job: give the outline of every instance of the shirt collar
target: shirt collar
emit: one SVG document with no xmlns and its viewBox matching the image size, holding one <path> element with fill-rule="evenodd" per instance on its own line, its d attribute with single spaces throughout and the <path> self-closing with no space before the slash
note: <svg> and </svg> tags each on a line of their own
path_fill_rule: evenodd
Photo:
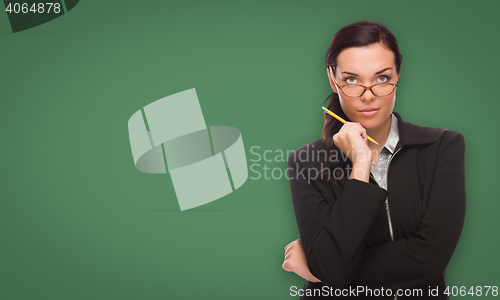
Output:
<svg viewBox="0 0 500 300">
<path fill-rule="evenodd" d="M 394 113 L 392 113 L 391 116 L 391 124 L 390 131 L 388 135 L 388 137 L 384 145 L 384 147 L 388 149 L 391 153 L 393 153 L 399 140 L 399 135 L 398 120 Z"/>
</svg>

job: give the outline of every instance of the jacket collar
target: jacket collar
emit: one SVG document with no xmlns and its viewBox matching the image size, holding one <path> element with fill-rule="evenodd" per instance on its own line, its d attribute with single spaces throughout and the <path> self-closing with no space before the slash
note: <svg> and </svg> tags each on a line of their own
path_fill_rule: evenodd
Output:
<svg viewBox="0 0 500 300">
<path fill-rule="evenodd" d="M 398 120 L 396 116 L 392 112 L 391 117 L 391 121 L 390 130 L 388 136 L 384 145 L 383 145 L 391 154 L 394 153 L 398 140 L 399 142 L 399 137 Z"/>
<path fill-rule="evenodd" d="M 399 136 L 399 140 L 396 146 L 396 150 L 402 146 L 413 145 L 419 145 L 428 144 L 436 142 L 436 140 L 422 127 L 403 120 L 399 113 L 393 111 L 393 113 L 397 118 L 398 122 Z"/>
</svg>

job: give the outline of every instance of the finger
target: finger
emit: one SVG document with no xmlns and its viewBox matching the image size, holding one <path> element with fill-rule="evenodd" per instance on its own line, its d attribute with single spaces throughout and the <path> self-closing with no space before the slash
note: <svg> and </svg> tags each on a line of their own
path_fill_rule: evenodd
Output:
<svg viewBox="0 0 500 300">
<path fill-rule="evenodd" d="M 360 125 L 358 126 L 356 126 L 356 128 L 362 138 L 365 139 L 367 135 L 366 129 Z"/>
<path fill-rule="evenodd" d="M 365 139 L 367 138 L 367 135 L 366 130 L 363 130 L 361 133 L 362 138 Z"/>
<path fill-rule="evenodd" d="M 363 134 L 366 134 L 366 130 L 362 127 L 358 126 L 353 126 L 353 127 L 348 129 L 345 134 L 351 136 L 351 137 L 355 137 L 359 136 L 363 137 Z"/>
<path fill-rule="evenodd" d="M 285 246 L 284 250 L 285 250 L 295 242 L 295 241 L 296 240 L 292 241 L 288 244 Z"/>
<path fill-rule="evenodd" d="M 290 241 L 289 245 L 286 245 L 288 246 L 284 249 L 287 250 L 285 249 L 289 247 L 293 246 L 294 243 L 297 243 L 297 240 L 295 240 L 291 242 Z"/>
<path fill-rule="evenodd" d="M 340 131 L 341 130 L 347 131 L 354 127 L 357 127 L 358 123 L 352 122 L 347 122 L 341 127 Z"/>
<path fill-rule="evenodd" d="M 353 128 L 363 128 L 363 126 L 358 122 L 347 122 L 342 126 L 341 131 L 343 127 L 344 130 L 349 130 Z"/>
<path fill-rule="evenodd" d="M 286 259 L 282 265 L 282 268 L 287 271 L 290 272 L 291 272 L 292 269 L 289 262 Z"/>
<path fill-rule="evenodd" d="M 299 239 L 297 240 L 296 240 L 290 243 L 290 245 L 286 248 L 285 253 L 285 255 L 290 252 L 293 248 L 294 244 L 299 243 L 300 243 L 300 239 Z"/>
<path fill-rule="evenodd" d="M 358 122 L 357 121 L 353 127 L 359 129 L 361 131 L 366 131 L 366 129 Z"/>
</svg>

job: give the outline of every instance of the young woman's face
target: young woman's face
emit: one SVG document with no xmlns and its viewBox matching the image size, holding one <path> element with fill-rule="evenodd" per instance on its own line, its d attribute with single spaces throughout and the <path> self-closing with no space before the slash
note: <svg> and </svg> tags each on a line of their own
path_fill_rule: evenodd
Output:
<svg viewBox="0 0 500 300">
<path fill-rule="evenodd" d="M 338 85 L 341 86 L 352 84 L 360 84 L 366 86 L 370 86 L 379 83 L 391 83 L 396 84 L 399 79 L 399 75 L 396 70 L 395 57 L 393 52 L 380 43 L 376 43 L 365 47 L 354 47 L 345 49 L 337 56 L 337 65 L 335 79 Z M 334 92 L 338 94 L 341 107 L 348 118 L 353 122 L 359 122 L 364 128 L 376 130 L 391 121 L 389 118 L 394 108 L 396 91 L 395 89 L 389 96 L 376 96 L 369 90 L 365 91 L 361 97 L 346 97 L 337 87 L 334 83 L 329 72 L 330 83 Z M 369 113 L 361 111 L 369 109 L 375 109 L 375 111 Z"/>
</svg>

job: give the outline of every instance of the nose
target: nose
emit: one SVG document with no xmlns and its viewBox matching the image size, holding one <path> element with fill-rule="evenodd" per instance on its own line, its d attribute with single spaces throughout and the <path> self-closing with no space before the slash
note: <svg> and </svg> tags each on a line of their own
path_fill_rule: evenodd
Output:
<svg viewBox="0 0 500 300">
<path fill-rule="evenodd" d="M 365 91 L 360 97 L 361 100 L 364 101 L 368 102 L 373 101 L 376 97 L 370 88 L 369 90 L 365 89 Z"/>
</svg>

